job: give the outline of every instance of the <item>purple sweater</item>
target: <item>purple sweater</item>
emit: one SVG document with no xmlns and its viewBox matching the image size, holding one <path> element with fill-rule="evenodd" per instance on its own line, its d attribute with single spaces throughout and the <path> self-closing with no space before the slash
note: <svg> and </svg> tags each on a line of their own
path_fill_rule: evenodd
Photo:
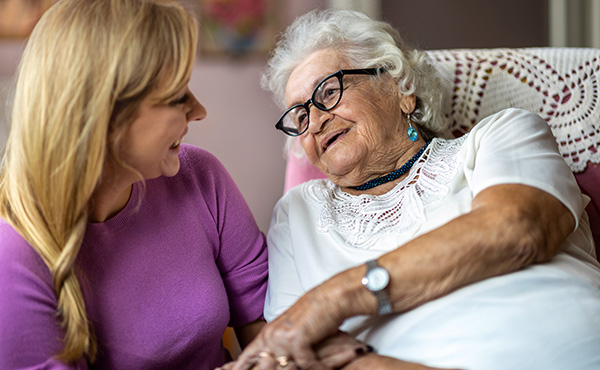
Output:
<svg viewBox="0 0 600 370">
<path fill-rule="evenodd" d="M 53 292 L 50 271 L 26 241 L 5 222 L 0 222 L 0 369 L 124 369 L 212 369 L 230 359 L 222 344 L 221 338 L 226 327 L 242 325 L 261 318 L 268 274 L 265 240 L 240 192 L 220 162 L 206 151 L 190 146 L 182 146 L 180 172 L 172 178 L 162 177 L 147 181 L 145 191 L 135 186 L 129 203 L 118 215 L 103 223 L 89 224 L 78 260 L 83 276 L 81 280 L 88 314 L 98 339 L 99 355 L 93 366 L 85 363 L 66 365 L 51 358 L 61 349 L 62 332 L 56 313 L 57 300 Z"/>
</svg>

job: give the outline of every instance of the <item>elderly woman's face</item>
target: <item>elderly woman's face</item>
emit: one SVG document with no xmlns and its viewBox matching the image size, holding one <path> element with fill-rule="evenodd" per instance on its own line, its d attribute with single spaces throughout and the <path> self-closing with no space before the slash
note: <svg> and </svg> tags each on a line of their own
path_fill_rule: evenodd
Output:
<svg viewBox="0 0 600 370">
<path fill-rule="evenodd" d="M 407 131 L 400 106 L 403 96 L 399 93 L 395 80 L 384 74 L 374 80 L 371 76 L 359 75 L 348 75 L 343 77 L 343 85 L 344 89 L 340 103 L 332 110 L 324 112 L 311 105 L 308 130 L 299 138 L 310 161 L 335 183 L 343 187 L 359 185 L 375 175 L 389 172 L 395 169 L 402 146 L 407 144 L 402 135 Z M 325 77 L 341 69 L 351 69 L 350 65 L 344 61 L 339 52 L 327 49 L 313 53 L 293 70 L 286 86 L 286 104 L 290 106 L 304 102 L 310 98 L 314 88 Z"/>
</svg>

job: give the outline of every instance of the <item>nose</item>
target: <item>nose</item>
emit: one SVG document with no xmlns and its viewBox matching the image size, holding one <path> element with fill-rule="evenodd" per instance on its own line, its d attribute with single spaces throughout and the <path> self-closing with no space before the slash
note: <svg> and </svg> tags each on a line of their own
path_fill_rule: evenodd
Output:
<svg viewBox="0 0 600 370">
<path fill-rule="evenodd" d="M 327 122 L 331 119 L 332 115 L 329 111 L 323 111 L 317 108 L 311 104 L 309 112 L 309 126 L 307 130 L 311 133 L 317 133 L 321 131 Z"/>
<path fill-rule="evenodd" d="M 194 94 L 190 92 L 191 96 L 189 103 L 188 110 L 186 114 L 188 121 L 199 121 L 205 118 L 207 114 L 205 107 L 198 101 Z"/>
</svg>

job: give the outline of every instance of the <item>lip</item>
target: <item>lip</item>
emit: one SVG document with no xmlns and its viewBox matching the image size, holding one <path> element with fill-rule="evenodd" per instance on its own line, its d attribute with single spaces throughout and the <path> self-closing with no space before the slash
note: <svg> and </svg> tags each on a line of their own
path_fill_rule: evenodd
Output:
<svg viewBox="0 0 600 370">
<path fill-rule="evenodd" d="M 188 131 L 188 128 L 187 125 L 182 135 L 176 140 L 171 144 L 170 149 L 178 149 L 181 144 L 182 143 L 184 138 Z M 175 143 L 176 143 L 179 142 L 175 147 L 172 146 L 174 142 Z"/>
<path fill-rule="evenodd" d="M 339 129 L 331 132 L 324 136 L 320 142 L 320 146 L 322 153 L 323 153 L 338 142 L 341 138 L 345 136 L 350 130 L 349 128 L 344 128 L 346 129 Z M 330 143 L 330 142 L 335 136 L 339 136 L 334 141 Z"/>
</svg>

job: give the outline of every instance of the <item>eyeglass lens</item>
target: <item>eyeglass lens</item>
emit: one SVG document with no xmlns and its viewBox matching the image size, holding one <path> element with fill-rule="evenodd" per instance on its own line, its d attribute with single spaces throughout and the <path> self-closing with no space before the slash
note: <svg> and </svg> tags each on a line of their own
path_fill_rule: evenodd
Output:
<svg viewBox="0 0 600 370">
<path fill-rule="evenodd" d="M 298 105 L 290 109 L 281 119 L 282 128 L 287 134 L 298 135 L 305 131 L 309 122 L 309 103 L 312 103 L 317 108 L 324 111 L 331 110 L 338 104 L 341 99 L 342 88 L 341 83 L 341 76 L 333 75 L 322 81 L 315 89 L 311 99 L 303 105 Z"/>
</svg>

